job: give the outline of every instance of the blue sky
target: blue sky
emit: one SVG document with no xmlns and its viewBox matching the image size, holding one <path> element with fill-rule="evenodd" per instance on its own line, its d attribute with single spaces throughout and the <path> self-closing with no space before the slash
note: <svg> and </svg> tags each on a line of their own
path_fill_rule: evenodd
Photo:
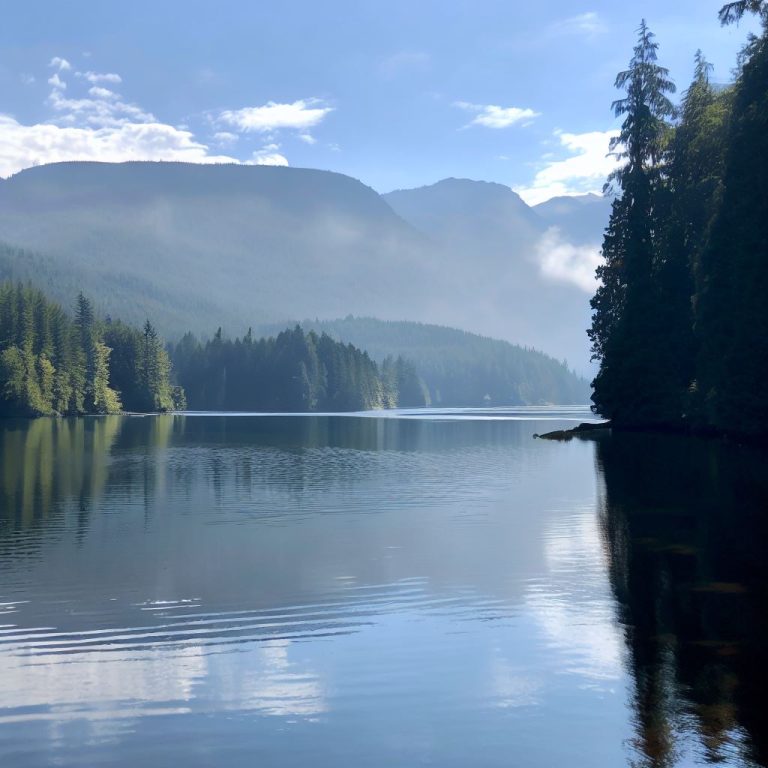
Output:
<svg viewBox="0 0 768 768">
<path fill-rule="evenodd" d="M 715 66 L 714 80 L 726 82 L 752 22 L 723 30 L 716 21 L 720 0 L 601 2 L 491 0 L 283 2 L 81 2 L 6 3 L 0 39 L 0 177 L 38 163 L 67 159 L 170 159 L 285 164 L 334 170 L 356 177 L 380 191 L 424 185 L 451 176 L 502 182 L 520 191 L 533 203 L 557 194 L 599 190 L 609 162 L 604 157 L 609 133 L 617 127 L 610 111 L 615 73 L 627 64 L 640 18 L 645 17 L 660 42 L 660 62 L 669 67 L 681 91 L 691 77 L 693 53 L 700 47 Z"/>
</svg>

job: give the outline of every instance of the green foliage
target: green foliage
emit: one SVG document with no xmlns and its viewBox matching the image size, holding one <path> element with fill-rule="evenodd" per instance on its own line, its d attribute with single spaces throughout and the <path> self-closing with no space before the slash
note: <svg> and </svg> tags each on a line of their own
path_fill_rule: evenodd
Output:
<svg viewBox="0 0 768 768">
<path fill-rule="evenodd" d="M 188 333 L 172 349 L 173 364 L 191 409 L 288 412 L 351 411 L 393 407 L 401 403 L 401 391 L 409 406 L 423 406 L 427 401 L 412 380 L 413 373 L 403 361 L 394 376 L 388 367 L 382 371 L 366 353 L 351 345 L 333 340 L 329 335 L 306 332 L 297 326 L 272 337 L 255 340 L 250 330 L 243 338 L 225 339 L 220 328 L 211 340 L 204 344 Z"/>
<path fill-rule="evenodd" d="M 768 181 L 768 40 L 766 34 L 749 42 L 735 86 L 716 90 L 709 82 L 710 67 L 699 51 L 693 81 L 683 99 L 678 122 L 674 129 L 665 122 L 672 114 L 662 92 L 670 84 L 663 69 L 652 77 L 648 62 L 655 60 L 655 45 L 648 51 L 650 36 L 643 24 L 630 68 L 616 83 L 628 87 L 628 97 L 621 102 L 626 117 L 621 138 L 627 163 L 616 176 L 619 192 L 603 245 L 605 264 L 597 270 L 602 283 L 591 303 L 594 311 L 590 333 L 594 358 L 601 362 L 593 394 L 596 410 L 624 426 L 657 426 L 741 433 L 764 433 L 768 427 L 768 404 L 763 394 L 768 376 Z M 765 3 L 731 3 L 720 12 L 724 21 L 736 20 L 749 10 L 765 15 Z"/>
<path fill-rule="evenodd" d="M 99 340 L 93 344 L 92 352 L 93 358 L 93 413 L 110 414 L 121 412 L 121 405 L 118 393 L 109 386 L 109 357 L 111 349 Z"/>
<path fill-rule="evenodd" d="M 33 416 L 63 414 L 110 414 L 120 412 L 123 406 L 120 393 L 125 390 L 125 407 L 147 410 L 171 410 L 176 402 L 183 403 L 183 391 L 174 392 L 170 379 L 170 363 L 167 353 L 152 330 L 148 342 L 144 334 L 120 323 L 98 321 L 92 304 L 84 295 L 78 295 L 73 319 L 69 317 L 59 305 L 47 299 L 41 291 L 21 284 L 3 283 L 0 287 L 0 416 Z"/>
<path fill-rule="evenodd" d="M 535 350 L 447 327 L 406 321 L 384 321 L 372 318 L 348 316 L 342 319 L 330 321 L 302 321 L 302 327 L 364 349 L 379 363 L 385 378 L 392 377 L 394 361 L 401 358 L 418 380 L 402 386 L 399 404 L 404 407 L 421 401 L 438 406 L 531 405 L 545 403 L 584 403 L 589 397 L 588 382 L 570 371 L 567 365 Z M 267 326 L 266 333 L 277 330 Z"/>
<path fill-rule="evenodd" d="M 699 371 L 696 384 L 704 420 L 719 429 L 732 428 L 740 432 L 765 432 L 768 427 L 768 404 L 764 396 L 768 371 L 768 202 L 768 36 L 765 32 L 762 37 L 752 42 L 734 90 L 723 164 L 721 189 L 707 240 L 702 248 L 696 318 L 700 349 Z"/>
<path fill-rule="evenodd" d="M 396 359 L 389 355 L 382 363 L 382 374 L 387 390 L 392 392 L 396 392 L 398 396 L 398 405 L 405 408 L 422 406 L 431 404 L 431 399 L 427 387 L 419 377 L 415 365 L 401 356 Z"/>
</svg>

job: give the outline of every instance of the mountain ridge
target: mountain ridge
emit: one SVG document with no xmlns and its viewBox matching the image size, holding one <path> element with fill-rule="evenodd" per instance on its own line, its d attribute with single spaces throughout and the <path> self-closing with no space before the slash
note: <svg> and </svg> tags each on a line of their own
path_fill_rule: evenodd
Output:
<svg viewBox="0 0 768 768">
<path fill-rule="evenodd" d="M 405 319 L 450 326 L 540 349 L 585 370 L 588 296 L 573 286 L 544 276 L 535 250 L 549 224 L 508 187 L 495 183 L 450 178 L 426 187 L 382 195 L 351 176 L 323 170 L 227 164 L 67 162 L 35 167 L 0 181 L 0 240 L 14 247 L 5 249 L 3 276 L 52 282 L 50 275 L 78 275 L 84 289 L 109 311 L 136 323 L 150 315 L 164 334 L 175 337 L 189 329 L 203 333 L 220 324 L 234 329 L 306 316 L 326 318 L 372 314 L 385 320 Z M 429 210 L 429 227 L 417 209 Z M 547 308 L 558 306 L 558 318 Z M 29 253 L 41 254 L 35 263 Z"/>
</svg>

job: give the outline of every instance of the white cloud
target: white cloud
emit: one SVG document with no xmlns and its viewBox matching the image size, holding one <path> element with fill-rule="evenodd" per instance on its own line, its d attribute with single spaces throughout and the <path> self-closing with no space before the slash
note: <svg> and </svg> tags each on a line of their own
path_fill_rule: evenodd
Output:
<svg viewBox="0 0 768 768">
<path fill-rule="evenodd" d="M 94 86 L 89 89 L 88 93 L 92 96 L 99 99 L 112 99 L 117 98 L 117 94 L 110 90 L 99 86 Z"/>
<path fill-rule="evenodd" d="M 239 139 L 238 135 L 231 132 L 221 131 L 215 133 L 213 137 L 216 142 L 221 145 L 232 145 L 236 143 Z"/>
<path fill-rule="evenodd" d="M 116 84 L 122 83 L 122 79 L 120 75 L 115 73 L 99 73 L 91 71 L 84 72 L 86 73 L 78 72 L 77 71 L 76 76 L 81 77 L 93 84 L 105 83 Z"/>
<path fill-rule="evenodd" d="M 57 90 L 63 90 L 67 88 L 66 83 L 62 80 L 57 72 L 52 75 L 48 80 L 47 83 Z"/>
<path fill-rule="evenodd" d="M 122 101 L 113 92 L 108 99 L 91 93 L 91 98 L 67 98 L 62 95 L 61 88 L 54 87 L 47 102 L 60 114 L 58 121 L 72 125 L 85 123 L 96 127 L 113 126 L 119 126 L 129 122 L 142 123 L 158 122 L 152 114 L 133 104 Z"/>
<path fill-rule="evenodd" d="M 57 56 L 52 58 L 49 63 L 49 67 L 55 68 L 58 72 L 69 70 L 71 69 L 71 64 L 65 59 Z"/>
<path fill-rule="evenodd" d="M 50 61 L 55 71 L 49 80 L 50 88 L 46 103 L 52 110 L 52 118 L 36 124 L 23 124 L 10 115 L 0 113 L 0 177 L 6 177 L 26 168 L 47 163 L 83 160 L 111 162 L 136 161 L 175 161 L 199 163 L 241 163 L 257 165 L 288 166 L 289 162 L 275 139 L 280 129 L 295 130 L 300 140 L 308 144 L 317 143 L 309 129 L 317 125 L 333 109 L 316 99 L 306 99 L 287 104 L 269 102 L 264 106 L 225 112 L 213 121 L 214 125 L 229 124 L 240 132 L 257 132 L 263 144 L 245 161 L 223 154 L 214 154 L 187 126 L 166 124 L 138 105 L 126 100 L 112 88 L 123 81 L 117 73 L 77 72 L 69 84 L 74 92 L 70 94 L 63 76 L 72 66 L 58 57 Z M 239 141 L 238 131 L 218 129 L 211 140 L 220 147 L 232 146 Z"/>
<path fill-rule="evenodd" d="M 531 206 L 556 196 L 600 192 L 607 177 L 617 166 L 617 160 L 612 156 L 608 156 L 610 139 L 618 134 L 616 130 L 587 132 L 579 134 L 555 132 L 561 145 L 571 156 L 561 159 L 551 159 L 536 173 L 531 186 L 514 188 L 516 192 Z"/>
<path fill-rule="evenodd" d="M 36 79 L 34 75 L 27 73 L 22 73 L 20 76 L 21 82 L 25 85 L 31 85 L 35 83 Z"/>
<path fill-rule="evenodd" d="M 280 146 L 274 143 L 267 145 L 253 153 L 251 163 L 257 165 L 284 166 L 289 166 L 287 158 L 279 152 Z"/>
<path fill-rule="evenodd" d="M 477 113 L 476 115 L 466 127 L 476 125 L 496 129 L 506 128 L 524 121 L 529 122 L 540 115 L 530 108 L 504 107 L 496 105 L 481 105 L 459 101 L 454 102 L 454 106 L 464 110 Z"/>
<path fill-rule="evenodd" d="M 22 125 L 9 116 L 0 115 L 0 177 L 6 177 L 25 168 L 48 163 L 79 160 L 118 162 L 131 160 L 178 161 L 200 163 L 219 163 L 238 162 L 235 158 L 209 154 L 207 146 L 195 140 L 193 134 L 162 123 L 127 123 L 99 128 L 89 127 L 59 126 L 51 124 Z"/>
<path fill-rule="evenodd" d="M 555 34 L 580 35 L 589 38 L 593 38 L 604 34 L 608 32 L 608 28 L 606 24 L 596 12 L 587 12 L 571 17 L 559 22 L 552 26 L 551 31 Z"/>
<path fill-rule="evenodd" d="M 536 258 L 541 271 L 544 276 L 553 280 L 572 283 L 590 295 L 594 293 L 597 286 L 595 271 L 601 260 L 600 245 L 576 246 L 566 241 L 557 227 L 552 227 L 546 232 L 537 245 L 536 252 Z"/>
<path fill-rule="evenodd" d="M 46 163 L 80 160 L 115 162 L 131 160 L 168 160 L 203 163 L 238 162 L 234 157 L 210 154 L 207 146 L 197 140 L 190 131 L 162 123 L 138 106 L 121 100 L 118 93 L 94 84 L 85 98 L 67 98 L 64 94 L 67 85 L 59 74 L 72 68 L 65 60 L 53 59 L 50 65 L 58 69 L 49 80 L 51 89 L 47 102 L 55 111 L 55 118 L 48 122 L 26 125 L 7 115 L 0 114 L 0 177 L 6 177 L 25 168 Z M 85 73 L 84 78 L 90 83 L 105 82 L 116 83 L 120 81 L 118 74 L 101 75 Z"/>
<path fill-rule="evenodd" d="M 248 107 L 237 110 L 226 110 L 219 115 L 218 122 L 228 125 L 242 132 L 252 132 L 267 133 L 274 130 L 283 129 L 294 129 L 304 131 L 317 125 L 332 111 L 332 107 L 324 106 L 320 100 L 314 99 L 303 99 L 290 103 L 277 103 L 271 101 L 264 105 L 255 107 Z"/>
</svg>

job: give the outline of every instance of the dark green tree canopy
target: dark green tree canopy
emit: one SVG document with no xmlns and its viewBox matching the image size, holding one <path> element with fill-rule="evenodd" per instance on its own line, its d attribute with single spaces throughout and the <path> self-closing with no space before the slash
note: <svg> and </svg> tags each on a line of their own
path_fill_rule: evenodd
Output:
<svg viewBox="0 0 768 768">
<path fill-rule="evenodd" d="M 613 177 L 619 189 L 603 244 L 604 264 L 597 269 L 601 284 L 593 298 L 592 349 L 601 366 L 594 382 L 594 408 L 618 425 L 756 434 L 768 431 L 768 404 L 764 395 L 768 372 L 768 87 L 768 10 L 765 2 L 746 1 L 726 4 L 719 13 L 722 23 L 736 22 L 747 13 L 757 13 L 764 21 L 762 37 L 751 37 L 742 54 L 734 86 L 714 89 L 709 80 L 711 68 L 700 50 L 696 55 L 694 76 L 677 113 L 666 95 L 674 90 L 666 70 L 656 63 L 657 45 L 643 22 L 630 67 L 616 78 L 627 94 L 614 104 L 614 111 L 625 117 L 617 144 L 626 163 Z"/>
</svg>

